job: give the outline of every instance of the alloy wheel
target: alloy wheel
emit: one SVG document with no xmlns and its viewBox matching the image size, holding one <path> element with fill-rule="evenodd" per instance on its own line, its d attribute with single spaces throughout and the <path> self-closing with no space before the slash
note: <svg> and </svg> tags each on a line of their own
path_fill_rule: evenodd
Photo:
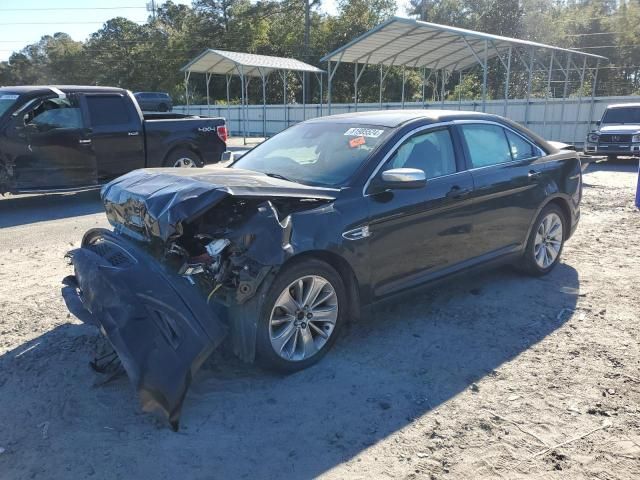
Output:
<svg viewBox="0 0 640 480">
<path fill-rule="evenodd" d="M 546 269 L 555 262 L 561 250 L 563 238 L 563 226 L 562 221 L 557 213 L 551 212 L 542 219 L 537 229 L 534 244 L 534 255 L 536 263 L 541 269 Z"/>
<path fill-rule="evenodd" d="M 173 166 L 177 168 L 195 168 L 196 166 L 195 162 L 190 158 L 186 157 L 182 157 L 175 161 L 174 165 Z"/>
<path fill-rule="evenodd" d="M 288 361 L 299 361 L 307 359 L 317 354 L 325 345 L 334 331 L 338 316 L 338 302 L 335 290 L 329 281 L 318 275 L 308 275 L 297 279 L 281 292 L 276 301 L 270 315 L 269 324 L 269 334 L 272 348 L 277 355 Z"/>
</svg>

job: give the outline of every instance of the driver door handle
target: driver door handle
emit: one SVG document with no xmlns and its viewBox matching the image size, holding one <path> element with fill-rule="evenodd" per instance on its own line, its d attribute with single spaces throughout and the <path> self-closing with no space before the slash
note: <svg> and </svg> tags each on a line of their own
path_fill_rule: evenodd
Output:
<svg viewBox="0 0 640 480">
<path fill-rule="evenodd" d="M 458 185 L 454 185 L 449 191 L 446 195 L 447 198 L 460 198 L 464 196 L 469 194 L 472 190 L 468 188 L 462 188 Z"/>
<path fill-rule="evenodd" d="M 530 170 L 528 173 L 528 178 L 530 179 L 534 179 L 538 178 L 541 174 L 541 172 L 536 170 Z"/>
</svg>

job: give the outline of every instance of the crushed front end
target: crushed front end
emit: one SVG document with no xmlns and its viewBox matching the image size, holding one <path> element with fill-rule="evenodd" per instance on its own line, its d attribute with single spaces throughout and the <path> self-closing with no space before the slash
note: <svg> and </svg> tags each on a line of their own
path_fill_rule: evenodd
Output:
<svg viewBox="0 0 640 480">
<path fill-rule="evenodd" d="M 252 361 L 255 353 L 255 339 L 261 296 L 278 269 L 297 249 L 290 213 L 326 204 L 332 200 L 331 192 L 309 189 L 258 174 L 225 169 L 212 173 L 196 173 L 136 171 L 121 177 L 105 187 L 102 196 L 108 218 L 115 231 L 100 229 L 88 231 L 80 248 L 68 253 L 75 275 L 68 280 L 78 298 L 109 340 L 138 392 L 145 410 L 160 409 L 168 418 L 173 429 L 177 429 L 183 401 L 193 375 L 211 353 L 227 338 L 236 354 L 245 361 Z M 74 303 L 67 300 L 70 310 Z"/>
</svg>

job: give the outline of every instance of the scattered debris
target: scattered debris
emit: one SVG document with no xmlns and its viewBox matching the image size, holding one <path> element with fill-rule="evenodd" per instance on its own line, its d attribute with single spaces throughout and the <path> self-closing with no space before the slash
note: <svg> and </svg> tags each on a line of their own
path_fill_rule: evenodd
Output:
<svg viewBox="0 0 640 480">
<path fill-rule="evenodd" d="M 42 439 L 46 440 L 48 437 L 48 431 L 50 422 L 48 420 L 37 425 L 38 427 L 42 429 Z"/>
<path fill-rule="evenodd" d="M 560 447 L 565 446 L 573 442 L 584 438 L 596 432 L 607 428 L 611 426 L 610 422 L 602 425 L 589 431 L 584 434 L 574 437 L 566 441 L 540 451 L 532 456 L 531 458 L 535 458 L 543 455 L 547 453 Z"/>
</svg>

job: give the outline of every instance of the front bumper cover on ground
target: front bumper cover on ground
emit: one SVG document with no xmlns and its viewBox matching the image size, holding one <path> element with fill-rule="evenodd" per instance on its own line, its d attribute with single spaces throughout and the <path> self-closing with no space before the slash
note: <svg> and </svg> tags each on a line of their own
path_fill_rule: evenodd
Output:
<svg viewBox="0 0 640 480">
<path fill-rule="evenodd" d="M 227 328 L 214 313 L 198 289 L 186 279 L 165 269 L 159 262 L 129 241 L 106 230 L 99 229 L 86 232 L 82 248 L 71 251 L 69 255 L 76 275 L 67 279 L 79 297 L 84 307 L 99 324 L 118 355 L 131 381 L 139 394 L 144 411 L 160 410 L 166 415 L 173 430 L 178 429 L 182 405 L 193 375 L 205 360 L 227 335 Z M 69 307 L 73 312 L 73 302 L 67 301 Z"/>
</svg>

